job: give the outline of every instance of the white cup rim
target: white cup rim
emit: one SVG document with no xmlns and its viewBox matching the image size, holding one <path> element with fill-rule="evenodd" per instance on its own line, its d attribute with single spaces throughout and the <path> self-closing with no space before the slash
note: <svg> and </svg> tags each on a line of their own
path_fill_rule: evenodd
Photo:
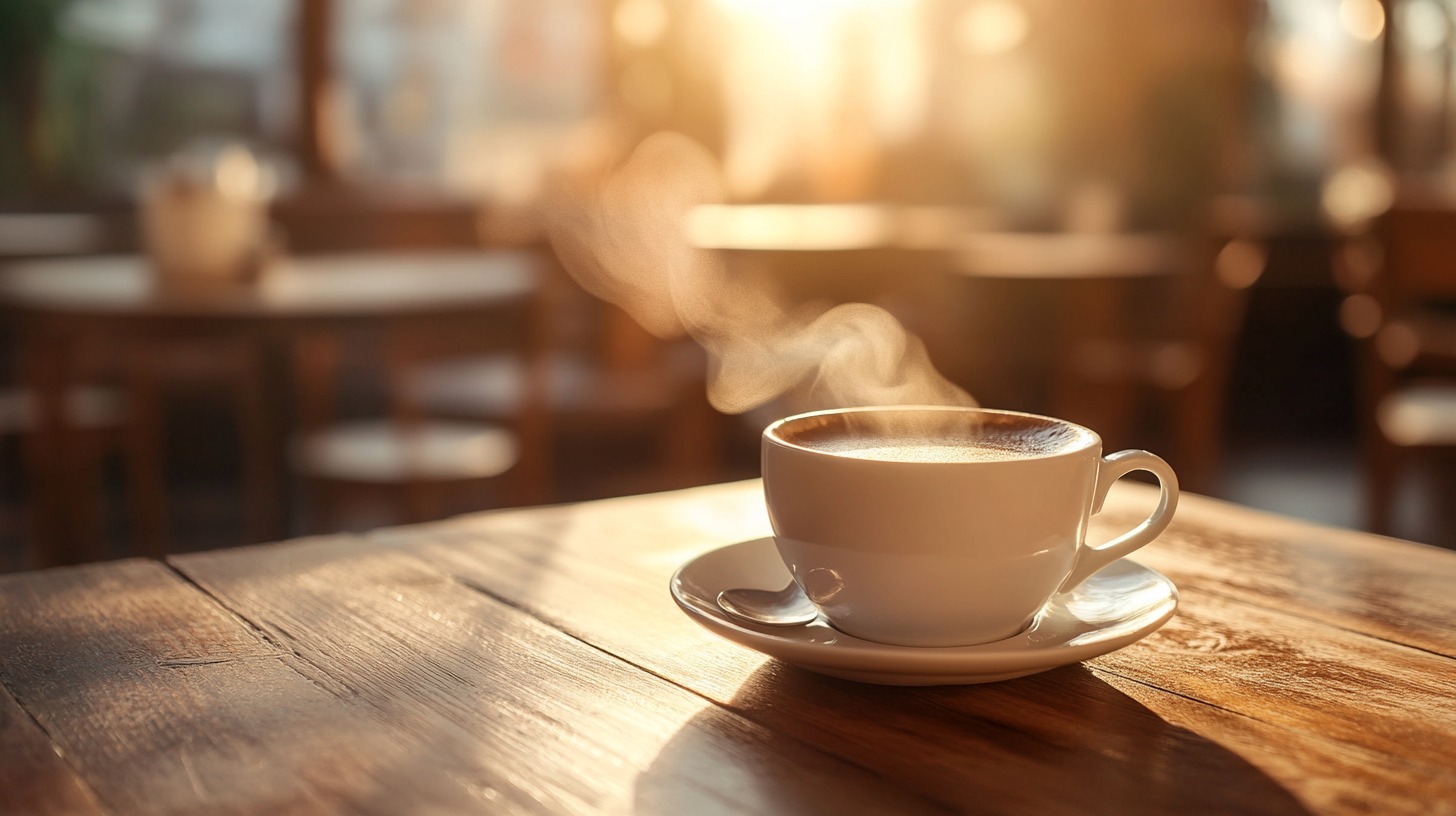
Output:
<svg viewBox="0 0 1456 816">
<path fill-rule="evenodd" d="M 825 409 L 801 413 L 779 419 L 769 424 L 762 433 L 762 440 L 779 447 L 815 456 L 831 457 L 838 460 L 876 466 L 955 467 L 993 467 L 1006 464 L 1006 461 L 908 461 L 864 459 L 846 453 L 810 447 L 783 438 L 779 431 L 786 425 L 819 416 L 905 411 L 989 414 L 1030 419 L 1069 428 L 1082 438 L 1065 448 L 1050 452 L 1039 452 L 1017 457 L 1014 461 L 1047 460 L 1084 455 L 1089 451 L 1099 452 L 1104 444 L 1099 434 L 1087 427 L 1061 418 L 1027 412 L 966 406 L 953 406 L 922 404 L 902 405 L 870 405 Z"/>
</svg>

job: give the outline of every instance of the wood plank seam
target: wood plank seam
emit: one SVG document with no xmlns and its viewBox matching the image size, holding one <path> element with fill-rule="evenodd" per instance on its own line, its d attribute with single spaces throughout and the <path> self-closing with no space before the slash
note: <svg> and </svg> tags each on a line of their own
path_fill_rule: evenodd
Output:
<svg viewBox="0 0 1456 816">
<path fill-rule="evenodd" d="M 1173 689 L 1151 683 L 1138 677 L 1106 668 L 1089 661 L 1086 665 L 1096 673 L 1101 673 L 1120 678 L 1139 685 L 1158 693 L 1170 695 L 1232 715 L 1248 719 L 1270 727 L 1293 731 L 1300 731 L 1278 723 L 1268 722 L 1241 711 Z"/>
<path fill-rule="evenodd" d="M 451 581 L 532 618 L 614 661 L 619 662 L 685 691 L 729 714 L 753 725 L 771 731 L 777 731 L 777 724 L 772 719 L 758 716 L 750 709 L 716 699 L 711 695 L 648 666 L 612 651 L 579 635 L 562 622 L 545 617 L 537 610 L 501 595 L 469 578 L 442 569 L 442 565 L 415 555 L 411 556 L 426 569 L 443 575 Z M 778 738 L 796 743 L 805 749 L 858 770 L 890 787 L 907 793 L 935 808 L 956 813 L 956 804 L 929 796 L 911 786 L 904 780 L 888 774 L 882 769 L 858 761 L 851 755 L 834 750 L 831 746 L 815 743 L 797 736 L 781 733 Z M 1006 728 L 1003 724 L 986 718 L 970 717 L 985 727 Z M 967 712 L 955 711 L 956 717 L 967 718 Z"/>
<path fill-rule="evenodd" d="M 534 610 L 501 598 L 491 591 L 462 579 L 437 565 L 403 548 L 386 547 L 414 568 L 483 598 L 489 604 L 500 607 L 549 631 L 555 636 L 588 649 L 612 663 L 622 666 L 655 682 L 663 682 L 709 704 L 728 718 L 772 732 L 774 728 L 705 696 L 701 693 L 619 656 L 566 630 L 561 624 L 542 617 Z M 804 751 L 831 763 L 861 771 L 898 795 L 920 803 L 925 809 L 937 812 L 955 812 L 954 805 L 928 795 L 899 780 L 802 739 L 786 735 L 779 735 L 779 740 L 792 743 Z M 378 711 L 388 714 L 390 709 L 373 699 L 365 692 L 358 700 Z M 447 724 L 459 726 L 448 720 Z M 469 730 L 460 733 L 468 735 Z"/>
<path fill-rule="evenodd" d="M 162 658 L 157 660 L 157 665 L 161 667 L 174 668 L 180 668 L 230 663 L 251 660 L 267 660 L 278 659 L 279 655 L 255 655 L 251 656 L 221 657 L 187 658 Z"/>
<path fill-rule="evenodd" d="M 442 568 L 439 564 L 411 553 L 411 558 L 428 571 L 440 574 L 452 582 L 538 621 L 565 636 L 601 654 L 609 659 L 626 665 L 677 688 L 681 689 L 739 719 L 770 731 L 776 730 L 774 723 L 753 716 L 751 711 L 722 702 L 703 692 L 642 664 L 607 649 L 582 637 L 562 623 L 543 616 L 535 609 L 503 596 L 471 579 Z M 794 742 L 807 750 L 856 769 L 894 789 L 902 791 L 938 809 L 954 812 L 954 805 L 928 796 L 881 770 L 856 761 L 851 757 L 792 735 L 780 734 L 780 738 Z"/>
<path fill-rule="evenodd" d="M 286 666 L 321 690 L 340 700 L 352 700 L 360 698 L 358 691 L 341 679 L 334 676 L 311 660 L 291 644 L 299 640 L 280 626 L 260 621 L 255 621 L 241 613 L 178 567 L 167 557 L 160 562 L 163 567 L 279 652 L 277 656 Z M 311 670 L 306 672 L 299 664 Z M 206 662 L 230 662 L 230 660 Z M 321 677 L 326 678 L 328 682 L 321 681 Z M 186 664 L 177 664 L 178 669 Z"/>
<path fill-rule="evenodd" d="M 1229 592 L 1218 588 L 1220 584 L 1200 581 L 1195 578 L 1181 577 L 1177 583 L 1180 588 L 1195 588 L 1200 592 L 1225 600 L 1287 616 L 1399 647 L 1408 649 L 1435 657 L 1456 660 L 1456 655 L 1397 640 L 1343 624 L 1337 619 L 1301 613 L 1309 607 L 1261 602 L 1267 595 L 1250 590 L 1246 594 L 1242 592 Z"/>
<path fill-rule="evenodd" d="M 52 751 L 70 773 L 73 781 L 78 787 L 83 795 L 87 796 L 104 812 L 117 812 L 117 808 L 105 800 L 87 780 L 68 754 L 63 751 L 48 728 L 35 715 L 16 691 L 0 679 L 0 692 L 10 697 L 32 726 L 44 736 Z"/>
<path fill-rule="evenodd" d="M 1401 756 L 1377 748 L 1328 735 L 1292 724 L 1259 718 L 1251 714 L 1160 685 L 1153 684 L 1136 676 L 1099 665 L 1095 661 L 1087 666 L 1096 673 L 1115 677 L 1150 690 L 1154 693 L 1170 695 L 1200 705 L 1257 723 L 1264 727 L 1276 729 L 1335 747 L 1342 751 L 1353 752 L 1369 756 L 1376 755 L 1400 761 L 1408 767 L 1420 767 L 1429 779 L 1456 779 L 1456 770 L 1443 764 L 1435 764 L 1410 756 Z"/>
<path fill-rule="evenodd" d="M 193 666 L 161 666 L 165 660 L 224 655 L 285 657 L 249 627 L 156 560 L 130 560 L 37 574 L 29 585 L 11 578 L 0 593 L 0 610 L 13 609 L 15 615 L 0 614 L 0 641 L 17 643 L 41 659 L 0 663 L 1 668 L 35 695 L 34 715 L 53 726 L 53 740 L 70 753 L 112 810 L 142 813 L 247 812 L 241 805 L 256 800 L 257 812 L 404 812 L 406 800 L 433 812 L 465 812 L 460 800 L 471 797 L 446 784 L 411 786 L 411 777 L 395 770 L 410 767 L 418 741 L 400 740 L 385 720 L 359 701 L 341 701 L 286 661 L 215 661 Z M 54 633 L 75 636 L 69 649 L 48 650 L 47 641 L 36 624 L 54 624 Z M 23 806 L 3 812 L 84 813 L 69 803 L 33 809 Z M 123 615 L 161 624 L 149 631 Z M 399 797 L 394 805 L 373 803 L 389 796 Z M 367 783 L 363 799 L 358 796 L 358 779 Z M 330 738 L 333 728 L 348 738 Z M 391 773 L 390 784 L 376 782 Z"/>
<path fill-rule="evenodd" d="M 481 539 L 480 543 L 497 543 L 485 541 L 496 537 L 490 534 L 496 531 L 483 525 L 479 525 L 469 530 L 467 535 L 456 537 L 442 535 L 438 540 L 441 548 L 431 553 L 438 556 L 446 553 L 455 554 L 443 560 L 489 586 L 497 586 L 488 576 L 495 575 L 497 570 L 507 575 L 521 558 L 502 557 L 498 563 L 488 560 L 480 565 L 483 571 L 472 571 L 468 564 L 470 557 L 488 552 L 500 552 L 495 547 L 476 551 L 464 546 L 465 542 L 472 538 Z M 1312 732 L 1295 723 L 1268 722 L 1248 713 L 1240 713 L 1246 709 L 1236 711 L 1204 700 L 1173 692 L 1160 686 L 1149 686 L 1145 683 L 1118 678 L 1119 682 L 1132 683 L 1141 688 L 1149 688 L 1150 692 L 1165 695 L 1167 699 L 1181 701 L 1184 705 L 1224 717 L 1233 714 L 1238 715 L 1232 719 L 1247 722 L 1252 726 L 1277 730 L 1302 740 Z M 1289 622 L 1302 621 L 1304 625 L 1310 625 L 1326 629 L 1331 636 L 1337 633 L 1346 641 L 1367 643 L 1371 646 L 1385 648 L 1392 653 L 1405 651 L 1388 649 L 1388 644 L 1363 632 L 1336 625 L 1317 617 L 1298 614 L 1290 609 L 1244 602 L 1240 604 L 1250 611 L 1259 610 L 1266 614 L 1284 618 Z M 628 559 L 620 561 L 612 557 L 611 553 L 595 549 L 578 551 L 568 548 L 564 554 L 580 560 L 585 558 L 592 569 L 621 569 L 632 577 L 639 577 L 642 573 L 641 566 Z M 1360 746 L 1348 742 L 1318 738 L 1309 744 L 1324 746 L 1319 751 L 1330 756 L 1341 755 L 1357 759 L 1362 756 L 1371 759 L 1378 757 L 1383 760 L 1400 759 L 1388 751 L 1363 750 Z M 569 627 L 573 627 L 578 631 L 592 631 L 600 640 L 601 632 L 592 628 L 585 620 L 567 614 L 563 616 L 562 607 L 554 606 L 548 599 L 542 608 L 545 614 L 558 616 Z M 1174 537 L 1170 542 L 1169 556 L 1177 556 L 1177 563 L 1181 564 L 1185 554 Z M 1449 773 L 1429 774 L 1427 781 L 1439 785 L 1442 780 L 1450 781 Z M 607 639 L 610 648 L 625 649 L 624 654 L 637 654 L 628 644 L 618 643 L 613 647 L 611 639 Z M 1410 658 L 1420 657 L 1428 661 L 1434 657 L 1439 660 L 1441 655 L 1421 655 L 1417 652 L 1404 652 Z M 595 527 L 594 539 L 609 538 L 608 534 Z M 505 584 L 507 593 L 521 591 L 507 580 Z M 1163 567 L 1172 576 L 1187 574 L 1188 569 L 1179 572 Z M 647 592 L 656 589 L 643 584 L 638 591 Z M 1255 538 L 1249 538 L 1250 545 L 1260 545 L 1264 543 Z M 567 563 L 567 559 L 558 556 L 558 567 Z M 553 597 L 569 591 L 564 588 L 559 588 Z M 596 601 L 611 597 L 604 592 Z M 574 592 L 579 596 L 583 587 L 577 587 Z M 554 574 L 559 577 L 564 573 L 559 569 Z M 1204 596 L 1204 600 L 1212 600 L 1212 596 Z M 527 600 L 535 597 L 527 594 Z M 1357 767 L 1359 762 L 1350 762 Z M 1196 550 L 1191 555 L 1199 555 Z M 1251 597 L 1254 590 L 1249 590 Z"/>
<path fill-rule="evenodd" d="M 1301 735 L 1346 750 L 1368 755 L 1377 754 L 1399 760 L 1407 765 L 1420 765 L 1432 773 L 1433 778 L 1456 778 L 1456 771 L 1444 765 L 1426 763 L 1407 757 L 1400 757 L 1365 746 L 1330 737 L 1315 731 L 1290 726 L 1286 724 L 1264 720 L 1247 713 L 1234 709 L 1181 692 L 1153 684 L 1134 676 L 1090 663 L 1087 667 L 1095 673 L 1118 678 L 1145 688 L 1155 693 L 1170 695 L 1256 723 L 1262 726 Z"/>
<path fill-rule="evenodd" d="M 528 616 L 559 632 L 563 635 L 609 658 L 634 668 L 646 674 L 663 680 L 727 711 L 732 712 L 757 725 L 763 725 L 733 708 L 648 666 L 616 653 L 575 633 L 563 623 L 542 615 L 538 610 L 501 595 L 467 577 L 444 571 L 444 576 L 454 583 L 485 596 L 491 600 Z M 428 569 L 440 573 L 440 566 L 425 559 L 415 558 Z M 817 750 L 822 750 L 810 745 Z"/>
</svg>

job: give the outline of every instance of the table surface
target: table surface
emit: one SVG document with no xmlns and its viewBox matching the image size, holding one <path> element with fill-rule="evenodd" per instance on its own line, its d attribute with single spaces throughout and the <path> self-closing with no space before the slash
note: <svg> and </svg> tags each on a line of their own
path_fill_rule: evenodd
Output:
<svg viewBox="0 0 1456 816">
<path fill-rule="evenodd" d="M 888 250 L 917 253 L 908 266 L 973 277 L 1021 279 L 1099 279 L 1159 276 L 1185 271 L 1197 255 L 1196 243 L 1174 233 L 1102 231 L 1043 231 L 1009 230 L 992 214 L 978 209 L 878 204 L 739 204 L 698 206 L 689 213 L 685 229 L 690 243 L 701 248 L 747 252 L 812 253 Z"/>
<path fill-rule="evenodd" d="M 677 610 L 666 589 L 671 572 L 698 553 L 768 531 L 759 486 L 752 482 L 554 508 L 508 511 L 372 533 L 0 577 L 0 813 L 181 812 L 920 813 L 1456 813 L 1456 552 L 1283 519 L 1187 495 L 1171 528 L 1136 559 L 1167 574 L 1181 589 L 1180 613 L 1158 633 L 1122 651 L 1038 675 L 989 685 L 913 688 L 864 685 L 811 674 L 714 637 Z M 1154 500 L 1146 486 L 1119 484 L 1093 533 L 1138 519 Z"/>
<path fill-rule="evenodd" d="M 164 285 L 145 256 L 98 256 L 17 262 L 0 271 L 0 303 L 28 312 L 99 317 L 293 319 L 312 317 L 371 316 L 450 310 L 523 298 L 535 289 L 534 259 L 526 251 L 442 252 L 308 255 L 281 260 L 253 285 L 183 288 Z"/>
</svg>

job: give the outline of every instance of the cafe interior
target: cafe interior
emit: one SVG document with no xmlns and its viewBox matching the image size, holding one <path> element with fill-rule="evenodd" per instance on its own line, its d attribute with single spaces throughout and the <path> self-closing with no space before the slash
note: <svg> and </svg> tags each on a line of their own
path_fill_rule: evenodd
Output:
<svg viewBox="0 0 1456 816">
<path fill-rule="evenodd" d="M 1098 431 L 1106 449 L 1147 448 L 1171 462 L 1185 490 L 1302 518 L 1456 548 L 1456 2 L 1443 0 L 396 0 L 6 0 L 0 21 L 0 571 L 223 547 L 434 520 L 469 512 L 628 495 L 757 477 L 760 431 L 776 417 L 838 405 L 957 401 L 1063 417 Z"/>
</svg>

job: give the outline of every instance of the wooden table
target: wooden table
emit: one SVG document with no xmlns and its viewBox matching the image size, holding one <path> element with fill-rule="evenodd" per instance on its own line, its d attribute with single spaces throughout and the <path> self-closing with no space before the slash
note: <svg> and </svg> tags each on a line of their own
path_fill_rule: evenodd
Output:
<svg viewBox="0 0 1456 816">
<path fill-rule="evenodd" d="M 729 263 L 735 286 L 778 292 L 792 308 L 813 308 L 816 303 L 866 302 L 886 307 L 924 342 L 937 369 L 985 404 L 1056 415 L 1097 429 L 1111 448 L 1152 448 L 1171 461 L 1189 489 L 1215 493 L 1221 471 L 1223 418 L 1249 290 L 1263 274 L 1267 254 L 1261 242 L 1241 238 L 1248 226 L 1224 215 L 1207 231 L 1139 231 L 1011 228 L 1002 213 L 967 207 L 878 204 L 718 204 L 694 206 L 685 217 L 685 237 L 696 248 L 720 251 Z"/>
<path fill-rule="evenodd" d="M 128 437 L 133 526 L 145 552 L 165 552 L 165 494 L 157 358 L 197 345 L 210 349 L 214 366 L 229 358 L 217 352 L 219 343 L 243 358 L 230 382 L 239 410 L 253 541 L 287 534 L 286 453 L 295 395 L 288 386 L 293 342 L 305 335 L 335 336 L 354 331 L 401 335 L 453 324 L 487 335 L 486 319 L 512 309 L 524 314 L 536 288 L 538 254 L 525 251 L 435 251 L 407 253 L 336 254 L 283 259 L 254 285 L 201 288 L 163 285 L 143 256 L 102 256 L 20 262 L 0 269 L 0 313 L 16 323 L 25 379 L 37 399 L 37 446 L 28 463 L 40 524 L 34 556 L 41 566 L 98 559 L 95 522 L 84 518 L 77 495 L 93 491 L 99 478 L 66 452 L 75 449 L 75 432 L 64 409 L 64 395 L 75 382 L 75 357 L 84 348 L 122 350 L 129 412 Z"/>
<path fill-rule="evenodd" d="M 1169 576 L 1181 590 L 1180 614 L 1147 640 L 1090 662 L 991 685 L 914 688 L 863 685 L 814 675 L 716 638 L 676 610 L 666 588 L 673 570 L 697 553 L 768 531 L 759 486 L 752 482 L 571 506 L 477 515 L 424 526 L 150 560 L 133 560 L 0 577 L 0 813 L 174 812 L 921 813 L 1456 813 L 1456 552 L 1292 521 L 1189 495 L 1168 533 L 1136 557 Z M 1122 483 L 1096 526 L 1124 526 L 1153 502 L 1149 488 Z"/>
<path fill-rule="evenodd" d="M 1189 268 L 1190 240 L 1176 234 L 1105 231 L 1009 231 L 995 213 L 969 208 L 868 204 L 773 204 L 699 205 L 689 212 L 685 229 L 689 241 L 698 248 L 785 255 L 833 253 L 832 270 L 851 253 L 869 253 L 870 262 L 891 269 L 982 278 L 1070 280 L 1132 278 L 1177 274 Z M 886 259 L 907 251 L 916 252 L 913 263 L 886 263 Z"/>
</svg>

